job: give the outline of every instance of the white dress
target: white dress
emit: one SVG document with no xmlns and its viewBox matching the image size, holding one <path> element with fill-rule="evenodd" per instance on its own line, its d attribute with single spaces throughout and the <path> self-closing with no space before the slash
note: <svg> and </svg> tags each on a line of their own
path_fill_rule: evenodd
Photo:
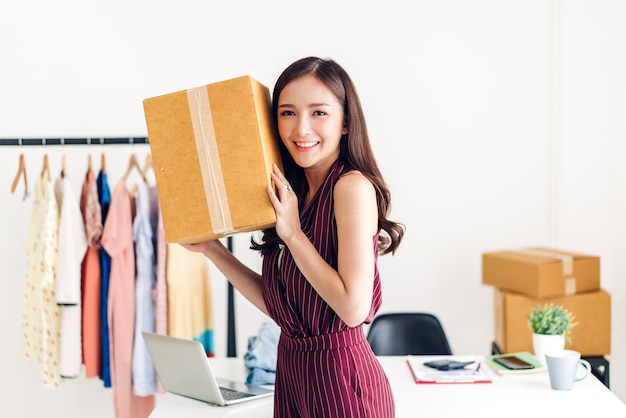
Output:
<svg viewBox="0 0 626 418">
<path fill-rule="evenodd" d="M 64 381 L 60 374 L 60 309 L 55 300 L 55 289 L 58 235 L 57 237 L 58 219 L 58 209 L 51 182 L 41 175 L 36 185 L 28 237 L 24 248 L 28 261 L 26 276 L 22 322 L 22 329 L 21 354 L 26 358 L 40 362 L 43 367 L 43 382 L 45 387 L 59 387 Z"/>
<path fill-rule="evenodd" d="M 81 312 L 81 267 L 87 248 L 87 240 L 80 205 L 67 176 L 57 178 L 55 185 L 55 193 L 59 210 L 57 271 L 56 290 L 56 302 L 61 308 L 61 319 L 60 374 L 66 378 L 74 378 L 79 376 L 82 363 L 82 342 L 81 333 L 82 329 Z"/>
</svg>

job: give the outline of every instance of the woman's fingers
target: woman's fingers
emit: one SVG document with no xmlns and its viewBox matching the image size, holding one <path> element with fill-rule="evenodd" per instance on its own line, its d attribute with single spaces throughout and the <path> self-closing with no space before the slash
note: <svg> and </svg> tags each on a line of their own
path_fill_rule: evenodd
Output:
<svg viewBox="0 0 626 418">
<path fill-rule="evenodd" d="M 289 184 L 287 180 L 282 172 L 276 164 L 273 164 L 272 177 L 273 180 L 277 188 L 280 189 L 281 187 L 288 191 L 291 190 L 291 186 Z"/>
<path fill-rule="evenodd" d="M 284 239 L 296 231 L 300 228 L 298 205 L 298 200 L 290 185 L 278 167 L 274 166 L 271 175 L 274 186 L 267 189 L 268 195 L 276 213 L 277 218 L 275 227 L 278 235 Z"/>
<path fill-rule="evenodd" d="M 275 186 L 276 186 L 276 193 L 282 202 L 286 194 L 292 191 L 291 185 L 287 181 L 284 176 L 280 176 L 275 173 L 277 172 L 272 172 L 271 176 Z"/>
</svg>

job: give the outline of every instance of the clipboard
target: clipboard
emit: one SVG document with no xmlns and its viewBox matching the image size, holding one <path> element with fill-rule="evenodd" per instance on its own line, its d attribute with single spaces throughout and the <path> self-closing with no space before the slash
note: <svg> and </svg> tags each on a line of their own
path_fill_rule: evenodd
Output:
<svg viewBox="0 0 626 418">
<path fill-rule="evenodd" d="M 481 363 L 477 361 L 471 356 L 458 357 L 445 357 L 447 358 L 464 362 L 474 360 L 471 364 L 462 369 L 450 370 L 437 370 L 424 365 L 425 359 L 420 356 L 409 356 L 407 358 L 407 363 L 416 384 L 467 384 L 492 383 L 492 380 L 487 372 L 481 367 Z"/>
</svg>

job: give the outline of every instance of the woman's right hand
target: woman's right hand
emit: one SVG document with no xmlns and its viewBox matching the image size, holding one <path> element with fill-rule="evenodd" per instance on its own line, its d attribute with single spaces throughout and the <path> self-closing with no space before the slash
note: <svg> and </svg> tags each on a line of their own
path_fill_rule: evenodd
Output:
<svg viewBox="0 0 626 418">
<path fill-rule="evenodd" d="M 264 313 L 268 314 L 262 293 L 261 276 L 240 262 L 226 247 L 219 239 L 191 244 L 179 244 L 189 251 L 201 253 L 210 260 L 213 264 L 239 292 Z"/>
<path fill-rule="evenodd" d="M 186 249 L 193 252 L 199 252 L 210 258 L 210 254 L 218 248 L 224 245 L 220 241 L 216 239 L 217 240 L 213 240 L 196 243 L 188 244 L 180 244 Z"/>
</svg>

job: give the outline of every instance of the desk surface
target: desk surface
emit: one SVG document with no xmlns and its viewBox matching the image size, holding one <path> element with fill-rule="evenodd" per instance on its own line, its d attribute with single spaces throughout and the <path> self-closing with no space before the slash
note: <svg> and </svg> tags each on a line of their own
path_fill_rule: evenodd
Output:
<svg viewBox="0 0 626 418">
<path fill-rule="evenodd" d="M 417 416 L 457 417 L 465 413 L 480 417 L 502 417 L 585 416 L 597 418 L 612 417 L 626 417 L 626 405 L 593 375 L 577 383 L 572 391 L 556 391 L 551 389 L 547 372 L 535 375 L 513 376 L 500 376 L 485 366 L 493 380 L 492 384 L 415 384 L 404 356 L 394 357 L 378 357 L 390 380 L 395 400 L 397 418 L 411 418 Z M 157 396 L 156 407 L 150 417 L 159 418 L 184 416 L 188 418 L 201 417 L 272 417 L 273 397 L 226 407 L 217 407 L 169 393 Z M 211 358 L 211 363 L 216 375 L 244 381 L 247 373 L 242 360 L 237 358 Z"/>
</svg>

